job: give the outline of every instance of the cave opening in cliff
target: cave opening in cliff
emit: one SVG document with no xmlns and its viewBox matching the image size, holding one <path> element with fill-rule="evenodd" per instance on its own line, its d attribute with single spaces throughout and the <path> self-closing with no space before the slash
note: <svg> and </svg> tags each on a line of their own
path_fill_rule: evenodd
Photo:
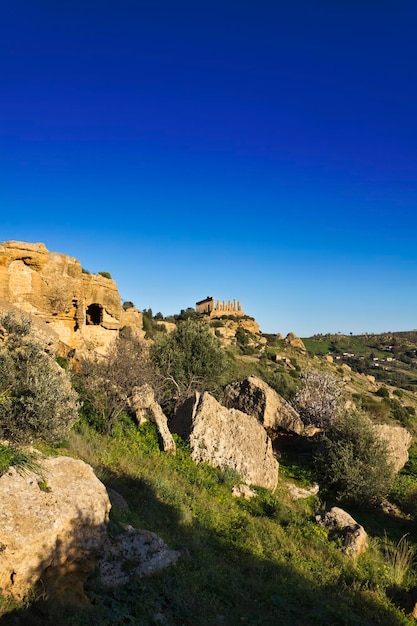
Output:
<svg viewBox="0 0 417 626">
<path fill-rule="evenodd" d="M 94 303 L 88 306 L 86 312 L 86 325 L 100 325 L 103 320 L 103 308 L 100 304 Z"/>
</svg>

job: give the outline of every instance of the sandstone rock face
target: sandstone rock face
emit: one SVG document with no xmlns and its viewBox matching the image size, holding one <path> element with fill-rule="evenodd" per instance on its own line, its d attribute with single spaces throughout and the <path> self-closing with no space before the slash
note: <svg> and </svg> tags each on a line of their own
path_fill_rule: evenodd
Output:
<svg viewBox="0 0 417 626">
<path fill-rule="evenodd" d="M 389 459 L 394 468 L 395 472 L 399 472 L 407 462 L 409 458 L 408 450 L 411 444 L 412 437 L 408 430 L 401 426 L 393 426 L 385 424 L 383 425 L 374 425 L 373 427 L 379 437 L 387 443 L 389 454 Z"/>
<path fill-rule="evenodd" d="M 192 399 L 185 403 L 170 425 L 172 431 L 187 437 L 188 433 L 192 452 L 192 458 L 196 463 L 205 462 L 220 468 L 232 468 L 238 472 L 246 484 L 261 486 L 272 490 L 276 488 L 278 477 L 278 463 L 273 454 L 271 441 L 261 424 L 254 417 L 235 409 L 229 409 L 221 405 L 208 393 L 201 394 L 197 393 Z"/>
<path fill-rule="evenodd" d="M 0 548 L 1 552 L 0 567 L 0 587 L 4 593 L 21 599 L 33 584 L 41 579 L 47 591 L 52 589 L 54 594 L 64 594 L 67 599 L 82 601 L 84 597 L 83 583 L 93 570 L 102 553 L 105 542 L 110 502 L 104 485 L 96 478 L 91 467 L 81 461 L 61 456 L 41 461 L 42 477 L 33 473 L 20 474 L 12 467 L 0 478 Z"/>
<path fill-rule="evenodd" d="M 353 557 L 357 557 L 365 551 L 367 547 L 367 534 L 363 527 L 356 522 L 346 511 L 338 507 L 334 507 L 322 517 L 317 515 L 316 520 L 330 531 L 331 535 L 337 535 L 341 540 L 343 545 L 343 549 L 346 554 Z"/>
<path fill-rule="evenodd" d="M 225 405 L 237 409 L 255 417 L 264 427 L 269 432 L 278 433 L 283 431 L 301 435 L 312 435 L 318 430 L 313 427 L 306 427 L 300 418 L 296 410 L 272 388 L 259 378 L 255 376 L 250 376 L 240 382 L 233 385 L 229 385 L 225 390 Z"/>
<path fill-rule="evenodd" d="M 169 429 L 167 423 L 167 419 L 160 406 L 156 401 L 153 390 L 150 385 L 145 384 L 140 387 L 135 387 L 133 396 L 130 401 L 130 405 L 136 413 L 136 417 L 139 423 L 141 423 L 144 412 L 157 426 L 161 438 L 164 451 L 175 454 L 176 450 L 175 442 Z"/>
<path fill-rule="evenodd" d="M 59 338 L 62 356 L 66 356 L 70 349 L 88 350 L 92 349 L 104 354 L 120 328 L 131 323 L 138 333 L 142 328 L 142 316 L 138 311 L 134 314 L 123 311 L 116 283 L 112 280 L 99 275 L 84 273 L 78 260 L 63 254 L 49 252 L 43 243 L 29 243 L 11 241 L 0 244 L 0 298 L 36 319 L 46 322 Z"/>
</svg>

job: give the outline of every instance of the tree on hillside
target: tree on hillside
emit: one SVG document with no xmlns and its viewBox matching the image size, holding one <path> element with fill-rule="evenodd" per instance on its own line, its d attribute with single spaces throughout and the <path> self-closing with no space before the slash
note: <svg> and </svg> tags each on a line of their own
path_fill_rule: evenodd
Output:
<svg viewBox="0 0 417 626">
<path fill-rule="evenodd" d="M 84 404 L 83 412 L 91 423 L 99 430 L 108 434 L 123 412 L 128 410 L 134 387 L 154 382 L 154 371 L 149 356 L 148 348 L 145 342 L 121 334 L 114 342 L 105 357 L 98 356 L 86 358 L 80 363 L 76 379 L 76 385 Z"/>
<path fill-rule="evenodd" d="M 46 343 L 36 336 L 30 320 L 24 317 L 18 318 L 13 312 L 0 317 L 0 394 L 0 438 L 7 440 L 14 444 L 24 444 L 42 440 L 50 442 L 58 441 L 66 434 L 78 418 L 77 395 L 73 388 L 67 374 L 46 351 Z"/>
<path fill-rule="evenodd" d="M 228 361 L 227 356 L 218 339 L 211 332 L 207 322 L 190 319 L 180 323 L 172 334 L 157 336 L 151 351 L 151 357 L 171 396 L 177 401 L 189 396 L 194 390 L 202 390 L 214 391 L 221 385 L 228 370 Z"/>
<path fill-rule="evenodd" d="M 303 373 L 300 378 L 300 387 L 294 398 L 293 403 L 304 423 L 310 425 L 311 424 L 320 428 L 326 428 L 341 415 L 343 403 L 343 398 L 339 382 L 332 374 L 312 369 Z"/>
</svg>

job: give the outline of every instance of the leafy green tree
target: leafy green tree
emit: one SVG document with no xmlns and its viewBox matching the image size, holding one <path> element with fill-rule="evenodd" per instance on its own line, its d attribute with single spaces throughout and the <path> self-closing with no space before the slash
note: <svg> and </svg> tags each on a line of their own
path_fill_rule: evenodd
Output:
<svg viewBox="0 0 417 626">
<path fill-rule="evenodd" d="M 190 318 L 179 324 L 172 334 L 160 335 L 155 338 L 155 342 L 151 350 L 151 357 L 170 394 L 178 401 L 188 396 L 195 390 L 204 390 L 215 391 L 221 385 L 228 370 L 228 358 L 219 341 L 211 332 L 207 323 Z"/>
<path fill-rule="evenodd" d="M 321 436 L 321 441 L 315 456 L 315 463 L 320 479 L 327 490 L 334 494 L 337 500 L 362 504 L 376 501 L 388 493 L 392 485 L 394 477 L 394 471 L 390 461 L 386 442 L 379 438 L 373 427 L 372 422 L 364 411 L 358 410 L 343 413 L 338 419 L 332 422 L 329 427 Z"/>
<path fill-rule="evenodd" d="M 12 312 L 0 317 L 0 335 L 3 340 L 0 344 L 0 438 L 7 440 L 14 444 L 25 444 L 37 441 L 53 442 L 62 439 L 78 418 L 77 395 L 72 386 L 68 375 L 46 351 L 46 344 L 35 335 L 31 321 L 23 317 L 19 318 Z"/>
</svg>

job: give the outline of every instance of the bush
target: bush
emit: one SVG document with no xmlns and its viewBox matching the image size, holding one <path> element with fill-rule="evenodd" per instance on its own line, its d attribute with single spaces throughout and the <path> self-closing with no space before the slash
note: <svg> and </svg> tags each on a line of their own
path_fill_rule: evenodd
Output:
<svg viewBox="0 0 417 626">
<path fill-rule="evenodd" d="M 99 275 L 108 279 L 112 279 L 111 274 L 109 272 L 105 271 L 100 271 L 102 272 L 98 272 Z"/>
<path fill-rule="evenodd" d="M 320 478 L 328 490 L 334 494 L 337 500 L 359 503 L 369 503 L 379 499 L 388 493 L 393 482 L 394 476 L 393 468 L 390 464 L 386 442 L 378 437 L 368 416 L 361 410 L 346 412 L 336 420 L 332 422 L 327 430 L 321 437 L 321 444 L 315 454 L 315 464 Z"/>
<path fill-rule="evenodd" d="M 311 424 L 320 428 L 327 428 L 340 415 L 342 404 L 342 395 L 338 381 L 335 377 L 328 373 L 315 370 L 309 370 L 301 375 L 301 383 L 300 388 L 294 398 L 294 404 L 302 419 L 305 424 L 309 425 Z"/>
<path fill-rule="evenodd" d="M 389 391 L 385 386 L 381 386 L 375 393 L 376 395 L 381 397 L 385 399 L 389 399 L 390 396 Z"/>
<path fill-rule="evenodd" d="M 86 358 L 80 362 L 78 374 L 76 378 L 76 384 L 83 402 L 82 414 L 90 425 L 99 431 L 109 434 L 117 420 L 128 410 L 134 387 L 153 382 L 153 369 L 150 362 L 147 347 L 145 343 L 129 336 L 120 335 L 109 349 L 106 357 Z"/>
<path fill-rule="evenodd" d="M 23 318 L 18 319 L 14 314 L 10 313 L 0 318 L 0 329 L 5 338 L 0 347 L 0 437 L 13 443 L 20 444 L 43 440 L 49 442 L 58 441 L 67 433 L 77 419 L 77 395 L 72 387 L 67 373 L 45 351 L 45 346 L 40 339 L 35 337 L 30 320 Z"/>
</svg>

